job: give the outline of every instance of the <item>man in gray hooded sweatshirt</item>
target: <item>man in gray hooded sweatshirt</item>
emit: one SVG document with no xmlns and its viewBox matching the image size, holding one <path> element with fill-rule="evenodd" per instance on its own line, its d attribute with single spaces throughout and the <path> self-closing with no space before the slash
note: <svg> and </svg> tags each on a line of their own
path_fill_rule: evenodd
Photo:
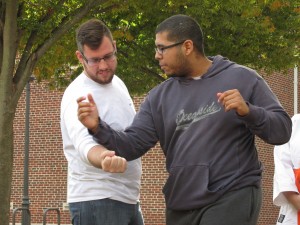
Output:
<svg viewBox="0 0 300 225">
<path fill-rule="evenodd" d="M 132 160 L 142 156 L 159 141 L 166 158 L 166 166 L 169 176 L 163 190 L 166 203 L 166 225 L 253 225 L 257 223 L 262 200 L 261 184 L 262 172 L 262 165 L 258 158 L 255 142 L 255 135 L 270 144 L 279 145 L 288 142 L 291 135 L 291 119 L 261 76 L 251 69 L 237 64 L 221 56 L 207 57 L 204 52 L 203 45 L 203 36 L 200 26 L 193 18 L 183 15 L 175 15 L 165 20 L 157 26 L 155 39 L 156 51 L 155 57 L 159 62 L 161 69 L 170 77 L 150 91 L 135 117 L 132 124 L 123 132 L 115 131 L 99 118 L 92 96 L 88 95 L 88 102 L 84 101 L 85 97 L 78 98 L 78 118 L 89 130 L 97 142 L 114 151 L 128 160 Z"/>
</svg>

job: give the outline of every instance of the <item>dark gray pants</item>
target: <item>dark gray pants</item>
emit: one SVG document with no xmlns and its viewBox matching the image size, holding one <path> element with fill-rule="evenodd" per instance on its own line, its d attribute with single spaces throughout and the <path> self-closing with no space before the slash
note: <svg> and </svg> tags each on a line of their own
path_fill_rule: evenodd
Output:
<svg viewBox="0 0 300 225">
<path fill-rule="evenodd" d="M 167 209 L 166 212 L 166 224 L 169 225 L 256 225 L 258 220 L 259 214 L 261 208 L 262 198 L 262 192 L 261 188 L 251 186 L 238 190 L 229 192 L 223 196 L 217 201 L 202 208 L 193 210 L 183 211 L 178 211 Z"/>
</svg>

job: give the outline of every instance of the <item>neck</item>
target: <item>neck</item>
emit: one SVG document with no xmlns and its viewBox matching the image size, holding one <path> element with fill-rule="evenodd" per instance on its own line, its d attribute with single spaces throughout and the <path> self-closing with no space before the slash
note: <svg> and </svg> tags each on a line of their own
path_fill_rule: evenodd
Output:
<svg viewBox="0 0 300 225">
<path fill-rule="evenodd" d="M 206 73 L 211 66 L 213 62 L 206 57 L 202 57 L 199 59 L 198 57 L 192 64 L 194 69 L 191 74 L 191 77 L 200 77 Z"/>
</svg>

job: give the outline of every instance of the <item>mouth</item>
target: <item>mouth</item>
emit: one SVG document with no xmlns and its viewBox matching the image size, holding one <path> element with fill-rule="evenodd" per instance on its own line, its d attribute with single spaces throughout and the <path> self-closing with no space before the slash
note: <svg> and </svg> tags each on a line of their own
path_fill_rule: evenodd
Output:
<svg viewBox="0 0 300 225">
<path fill-rule="evenodd" d="M 101 70 L 97 71 L 98 76 L 99 75 L 103 75 L 103 76 L 107 75 L 111 73 L 109 70 Z"/>
<path fill-rule="evenodd" d="M 159 65 L 162 70 L 163 68 L 167 66 L 165 65 L 161 64 Z"/>
</svg>

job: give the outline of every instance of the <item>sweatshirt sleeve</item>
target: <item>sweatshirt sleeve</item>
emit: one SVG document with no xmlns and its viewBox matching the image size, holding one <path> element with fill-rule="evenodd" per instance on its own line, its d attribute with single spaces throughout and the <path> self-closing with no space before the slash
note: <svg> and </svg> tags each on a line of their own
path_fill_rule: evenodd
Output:
<svg viewBox="0 0 300 225">
<path fill-rule="evenodd" d="M 287 113 L 283 108 L 275 95 L 264 80 L 262 78 L 258 78 L 255 86 L 254 86 L 252 95 L 249 102 L 247 102 L 249 109 L 249 114 L 243 117 L 239 117 L 253 133 L 269 144 L 280 145 L 288 142 L 290 138 L 292 130 L 292 124 L 291 119 Z"/>
<path fill-rule="evenodd" d="M 153 122 L 150 104 L 146 97 L 144 104 L 141 105 L 139 112 L 135 116 L 132 125 L 128 127 L 123 131 L 117 131 L 111 128 L 110 126 L 100 119 L 99 126 L 97 132 L 93 134 L 94 140 L 108 149 L 113 150 L 120 156 L 124 157 L 128 160 L 133 160 L 138 158 L 145 154 L 149 150 L 157 143 L 158 139 L 155 127 Z"/>
</svg>

